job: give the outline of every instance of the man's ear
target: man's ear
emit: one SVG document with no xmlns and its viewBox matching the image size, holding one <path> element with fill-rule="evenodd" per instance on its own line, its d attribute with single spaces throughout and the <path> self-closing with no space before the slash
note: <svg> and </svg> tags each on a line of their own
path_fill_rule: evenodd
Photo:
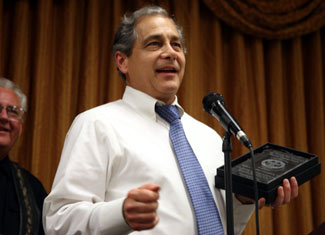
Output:
<svg viewBox="0 0 325 235">
<path fill-rule="evenodd" d="M 124 73 L 122 74 L 127 74 L 128 70 L 128 57 L 123 53 L 119 51 L 116 51 L 115 54 L 115 62 L 120 72 Z"/>
</svg>

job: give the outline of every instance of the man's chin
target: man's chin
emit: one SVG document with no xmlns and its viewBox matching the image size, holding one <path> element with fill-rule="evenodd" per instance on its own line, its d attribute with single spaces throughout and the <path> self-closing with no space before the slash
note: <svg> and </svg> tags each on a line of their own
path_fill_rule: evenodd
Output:
<svg viewBox="0 0 325 235">
<path fill-rule="evenodd" d="M 10 140 L 9 140 L 6 138 L 4 138 L 0 136 L 0 148 L 7 148 L 10 144 Z"/>
<path fill-rule="evenodd" d="M 163 84 L 162 88 L 162 92 L 166 94 L 175 95 L 176 95 L 180 86 L 180 83 L 176 81 L 170 81 Z"/>
</svg>

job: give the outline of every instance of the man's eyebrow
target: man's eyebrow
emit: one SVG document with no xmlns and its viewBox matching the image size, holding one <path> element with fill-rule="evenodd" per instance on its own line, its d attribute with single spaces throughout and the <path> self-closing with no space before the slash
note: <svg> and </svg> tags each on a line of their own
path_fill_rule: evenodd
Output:
<svg viewBox="0 0 325 235">
<path fill-rule="evenodd" d="M 155 39 L 156 40 L 160 40 L 164 37 L 163 36 L 159 34 L 154 34 L 156 35 L 151 35 L 148 37 L 144 39 L 142 44 L 145 45 L 150 41 Z M 173 41 L 180 41 L 180 38 L 177 36 L 172 36 L 171 39 Z"/>
<path fill-rule="evenodd" d="M 155 39 L 158 40 L 162 38 L 162 36 L 158 34 L 154 34 L 156 35 L 151 35 L 148 37 L 144 39 L 142 44 L 145 45 L 150 41 Z"/>
</svg>

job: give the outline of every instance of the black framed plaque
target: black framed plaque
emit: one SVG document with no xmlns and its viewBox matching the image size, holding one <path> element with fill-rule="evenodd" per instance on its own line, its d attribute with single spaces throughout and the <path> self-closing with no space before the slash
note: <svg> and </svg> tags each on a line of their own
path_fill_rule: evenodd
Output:
<svg viewBox="0 0 325 235">
<path fill-rule="evenodd" d="M 282 181 L 284 178 L 288 178 L 295 176 L 298 182 L 298 186 L 313 178 L 321 172 L 320 164 L 316 155 L 288 148 L 270 143 L 267 143 L 254 150 L 256 170 L 256 177 L 258 189 L 258 197 L 265 197 L 267 205 L 275 200 L 278 186 L 282 185 Z M 250 198 L 254 199 L 254 191 L 252 167 L 250 153 L 241 156 L 232 161 L 232 183 L 233 193 L 239 194 Z M 217 174 L 215 177 L 215 187 L 224 189 L 224 166 L 217 168 Z"/>
</svg>

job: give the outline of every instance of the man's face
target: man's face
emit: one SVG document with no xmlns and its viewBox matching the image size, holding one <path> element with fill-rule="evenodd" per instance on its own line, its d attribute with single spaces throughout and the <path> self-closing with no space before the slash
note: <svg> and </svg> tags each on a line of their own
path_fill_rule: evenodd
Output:
<svg viewBox="0 0 325 235">
<path fill-rule="evenodd" d="M 22 130 L 22 121 L 17 119 L 13 119 L 8 117 L 7 112 L 5 107 L 10 106 L 16 106 L 20 107 L 20 101 L 17 95 L 11 89 L 0 87 L 0 105 L 5 108 L 3 108 L 0 114 L 0 151 L 3 155 L 3 153 L 8 153 L 21 134 Z"/>
<path fill-rule="evenodd" d="M 126 74 L 126 80 L 127 84 L 134 88 L 144 92 L 157 99 L 165 102 L 166 103 L 172 103 L 179 88 L 183 78 L 185 67 L 185 57 L 181 42 L 176 28 L 173 22 L 169 19 L 160 15 L 156 15 L 154 16 L 146 16 L 139 20 L 136 26 L 136 30 L 138 37 L 134 45 L 131 56 L 125 58 L 123 70 L 122 72 Z"/>
</svg>

